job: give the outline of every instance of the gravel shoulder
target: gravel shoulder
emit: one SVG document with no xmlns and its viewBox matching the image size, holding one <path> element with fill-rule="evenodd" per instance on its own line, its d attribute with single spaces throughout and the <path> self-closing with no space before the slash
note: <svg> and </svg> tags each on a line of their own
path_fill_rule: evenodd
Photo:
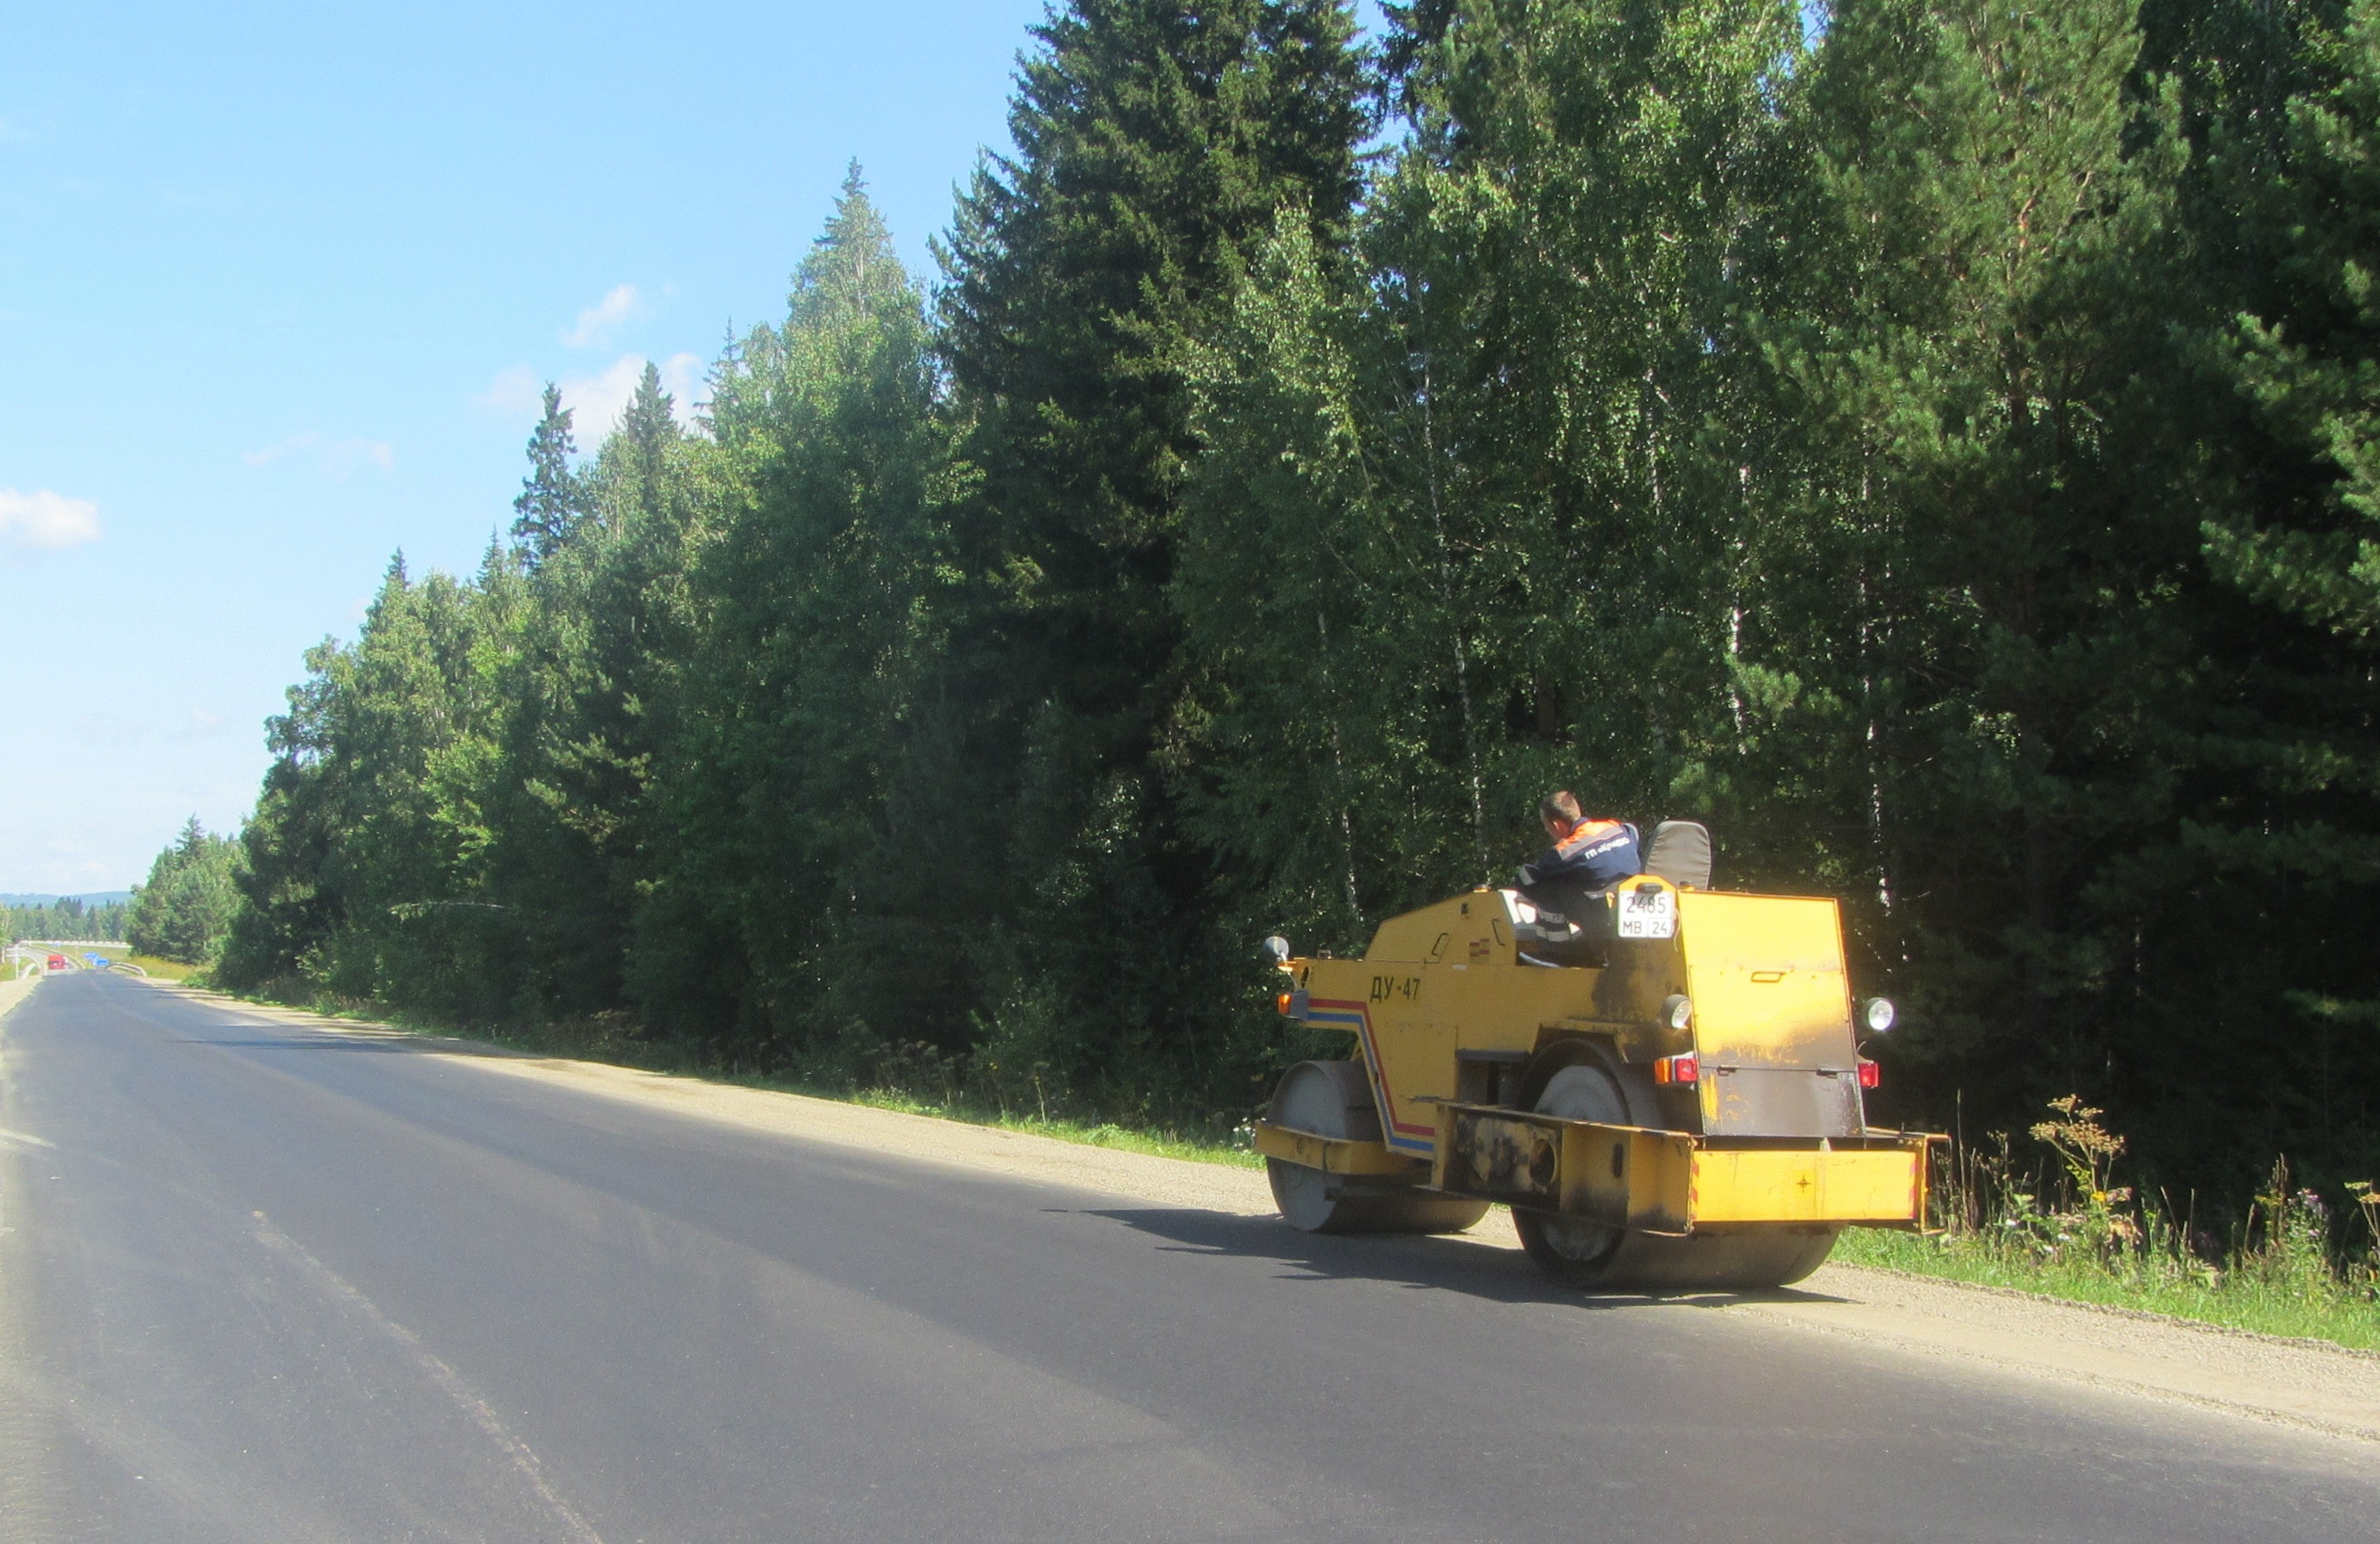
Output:
<svg viewBox="0 0 2380 1544">
<path fill-rule="evenodd" d="M 1791 1291 L 1697 1299 L 1712 1310 L 1790 1333 L 1845 1337 L 1881 1350 L 2195 1406 L 2380 1444 L 2380 1356 L 2313 1342 L 2285 1340 L 2168 1318 L 1858 1267 L 1828 1266 Z M 1271 1195 L 1260 1172 L 1122 1151 L 842 1102 L 578 1061 L 540 1057 L 247 1002 L 168 983 L 152 985 L 322 1034 L 419 1039 L 435 1054 L 499 1076 L 530 1079 L 611 1100 L 798 1140 L 828 1143 L 1003 1176 L 1088 1189 L 1157 1205 L 1249 1216 L 1272 1214 Z M 1464 1237 L 1483 1246 L 1519 1249 L 1508 1213 L 1499 1208 Z M 14 1001 L 0 984 L 0 1012 Z"/>
</svg>

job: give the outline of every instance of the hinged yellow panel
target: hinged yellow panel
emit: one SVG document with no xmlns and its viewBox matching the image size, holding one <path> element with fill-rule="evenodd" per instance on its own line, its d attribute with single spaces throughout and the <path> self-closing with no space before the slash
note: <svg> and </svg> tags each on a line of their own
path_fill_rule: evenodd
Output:
<svg viewBox="0 0 2380 1544">
<path fill-rule="evenodd" d="M 1919 1224 L 1924 1219 L 1924 1151 L 1906 1149 L 1839 1151 L 1778 1150 L 1697 1150 L 1694 1155 L 1689 1210 L 1696 1224 L 1760 1222 L 1824 1222 Z"/>
<path fill-rule="evenodd" d="M 1802 1067 L 1851 1067 L 1856 1057 L 1850 1022 L 1850 1003 L 1836 905 L 1832 900 L 1691 893 L 1682 895 L 1681 931 L 1698 1052 L 1706 1064 Z"/>
<path fill-rule="evenodd" d="M 1577 1215 L 1644 1232 L 1679 1234 L 1705 1225 L 1837 1223 L 1922 1228 L 1926 1215 L 1926 1137 L 1892 1134 L 1890 1147 L 1712 1149 L 1692 1134 L 1566 1120 L 1539 1113 L 1449 1103 L 1441 1107 L 1449 1130 L 1433 1169 L 1434 1185 L 1451 1193 Z"/>
</svg>

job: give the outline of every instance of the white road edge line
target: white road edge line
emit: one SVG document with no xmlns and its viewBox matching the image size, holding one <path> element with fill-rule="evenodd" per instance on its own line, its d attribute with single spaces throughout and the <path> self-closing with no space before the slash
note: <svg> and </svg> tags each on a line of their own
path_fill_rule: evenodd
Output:
<svg viewBox="0 0 2380 1544">
<path fill-rule="evenodd" d="M 581 1544 L 604 1544 L 601 1536 L 587 1519 L 567 1502 L 549 1481 L 534 1451 L 507 1429 L 494 1411 L 452 1367 L 428 1349 L 411 1331 L 386 1317 L 370 1298 L 268 1221 L 263 1211 L 253 1212 L 254 1234 L 260 1243 L 298 1266 L 329 1295 L 348 1306 L 382 1334 L 404 1349 L 423 1373 L 481 1430 L 520 1473 L 550 1513 Z"/>
</svg>

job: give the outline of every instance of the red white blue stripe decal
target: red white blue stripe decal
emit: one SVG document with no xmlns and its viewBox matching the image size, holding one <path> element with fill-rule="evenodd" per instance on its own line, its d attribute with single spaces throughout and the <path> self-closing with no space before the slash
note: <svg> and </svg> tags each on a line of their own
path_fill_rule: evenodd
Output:
<svg viewBox="0 0 2380 1544">
<path fill-rule="evenodd" d="M 1397 1119 L 1394 1097 L 1387 1081 L 1366 1003 L 1355 1001 L 1309 999 L 1306 1021 L 1330 1025 L 1357 1032 L 1381 1103 L 1386 1141 L 1391 1147 L 1426 1155 L 1435 1152 L 1435 1126 L 1414 1125 Z"/>
</svg>

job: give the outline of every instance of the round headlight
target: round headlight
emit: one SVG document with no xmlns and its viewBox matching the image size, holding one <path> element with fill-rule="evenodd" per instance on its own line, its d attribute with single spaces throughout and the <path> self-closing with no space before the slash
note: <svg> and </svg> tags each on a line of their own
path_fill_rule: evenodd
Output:
<svg viewBox="0 0 2380 1544">
<path fill-rule="evenodd" d="M 1870 1033 L 1882 1034 L 1891 1029 L 1897 1019 L 1897 1009 L 1888 999 L 1880 997 L 1868 1000 L 1862 1006 L 1862 1020 Z"/>
<path fill-rule="evenodd" d="M 1693 1006 L 1689 998 L 1682 994 L 1674 994 L 1666 999 L 1660 1011 L 1660 1021 L 1671 1030 L 1683 1031 L 1690 1027 L 1693 1020 Z"/>
<path fill-rule="evenodd" d="M 1286 939 L 1279 935 L 1271 935 L 1263 940 L 1263 947 L 1277 964 L 1284 965 L 1292 958 L 1292 947 Z"/>
</svg>

